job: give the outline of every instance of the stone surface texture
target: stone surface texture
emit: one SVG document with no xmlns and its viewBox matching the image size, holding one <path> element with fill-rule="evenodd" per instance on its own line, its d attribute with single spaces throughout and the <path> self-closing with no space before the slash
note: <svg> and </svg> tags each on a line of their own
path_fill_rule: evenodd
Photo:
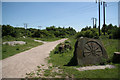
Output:
<svg viewBox="0 0 120 80">
<path fill-rule="evenodd" d="M 98 64 L 104 61 L 108 58 L 106 51 L 101 41 L 97 40 L 98 39 L 84 38 L 79 38 L 76 43 L 75 46 L 74 56 L 77 60 L 77 64 L 80 65 L 85 65 L 94 64 Z"/>
<path fill-rule="evenodd" d="M 3 42 L 3 44 L 7 44 L 11 46 L 14 46 L 18 44 L 21 45 L 26 44 L 26 42 L 22 41 L 9 41 L 7 42 Z"/>
</svg>

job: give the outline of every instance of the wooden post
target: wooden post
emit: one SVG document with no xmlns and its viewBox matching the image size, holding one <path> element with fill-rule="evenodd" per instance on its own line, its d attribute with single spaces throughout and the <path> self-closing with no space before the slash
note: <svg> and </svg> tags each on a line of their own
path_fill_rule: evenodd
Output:
<svg viewBox="0 0 120 80">
<path fill-rule="evenodd" d="M 113 59 L 113 63 L 120 63 L 120 52 L 114 52 Z"/>
</svg>

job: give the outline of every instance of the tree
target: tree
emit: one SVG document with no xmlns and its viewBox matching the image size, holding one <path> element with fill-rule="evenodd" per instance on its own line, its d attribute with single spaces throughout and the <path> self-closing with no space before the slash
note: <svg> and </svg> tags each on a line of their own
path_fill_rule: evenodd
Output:
<svg viewBox="0 0 120 80">
<path fill-rule="evenodd" d="M 104 26 L 103 24 L 102 31 L 104 34 L 104 36 L 106 31 L 107 33 L 107 28 L 108 30 L 106 23 Z"/>
<path fill-rule="evenodd" d="M 13 27 L 9 25 L 3 25 L 2 28 L 2 36 L 7 36 L 7 35 L 15 37 L 16 33 L 17 33 Z"/>
<path fill-rule="evenodd" d="M 120 27 L 115 29 L 114 29 L 112 33 L 112 38 L 116 39 L 120 39 Z"/>
</svg>

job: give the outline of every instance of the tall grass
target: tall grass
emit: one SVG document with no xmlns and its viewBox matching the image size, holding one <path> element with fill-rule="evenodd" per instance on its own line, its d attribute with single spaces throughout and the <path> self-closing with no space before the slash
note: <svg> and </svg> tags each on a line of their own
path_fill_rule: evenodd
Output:
<svg viewBox="0 0 120 80">
<path fill-rule="evenodd" d="M 104 45 L 105 48 L 107 52 L 109 59 L 111 60 L 113 56 L 114 52 L 119 52 L 120 51 L 119 48 L 119 44 L 120 40 L 116 39 L 109 39 L 105 37 L 103 38 L 101 37 L 100 39 Z"/>
</svg>

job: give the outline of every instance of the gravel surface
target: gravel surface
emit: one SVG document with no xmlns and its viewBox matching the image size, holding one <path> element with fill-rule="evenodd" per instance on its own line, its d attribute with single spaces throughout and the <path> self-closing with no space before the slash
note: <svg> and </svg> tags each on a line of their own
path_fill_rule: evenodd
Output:
<svg viewBox="0 0 120 80">
<path fill-rule="evenodd" d="M 32 71 L 36 70 L 38 65 L 44 64 L 44 65 L 48 63 L 45 61 L 45 57 L 46 59 L 49 55 L 50 51 L 51 51 L 60 43 L 65 41 L 66 40 L 68 39 L 62 39 L 60 40 L 59 40 L 51 42 L 44 43 L 44 44 L 37 47 L 31 49 L 24 52 L 22 52 L 13 56 L 10 57 L 2 60 L 2 77 L 5 78 L 22 78 L 26 77 L 26 73 L 30 73 Z"/>
<path fill-rule="evenodd" d="M 76 69 L 80 71 L 91 70 L 101 69 L 110 68 L 115 68 L 115 66 L 113 65 L 101 65 L 99 66 L 89 66 L 77 68 Z"/>
</svg>

